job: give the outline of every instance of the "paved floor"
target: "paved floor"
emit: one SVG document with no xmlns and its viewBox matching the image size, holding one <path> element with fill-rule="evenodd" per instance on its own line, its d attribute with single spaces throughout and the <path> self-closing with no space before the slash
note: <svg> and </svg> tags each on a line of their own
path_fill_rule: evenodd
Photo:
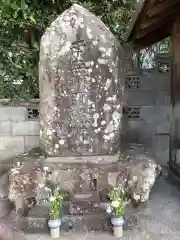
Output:
<svg viewBox="0 0 180 240">
<path fill-rule="evenodd" d="M 133 209 L 129 207 L 126 214 L 128 219 L 125 228 L 124 235 L 122 240 L 179 240 L 180 238 L 180 189 L 166 182 L 161 178 L 157 181 L 150 198 L 147 204 L 142 205 L 137 209 Z M 99 233 L 94 233 L 90 232 L 88 233 L 80 233 L 64 234 L 58 239 L 65 240 L 110 240 L 115 238 L 109 234 Z M 21 237 L 18 232 L 17 240 L 23 239 L 30 240 L 47 240 L 51 238 L 46 235 L 35 235 L 21 234 Z"/>
</svg>

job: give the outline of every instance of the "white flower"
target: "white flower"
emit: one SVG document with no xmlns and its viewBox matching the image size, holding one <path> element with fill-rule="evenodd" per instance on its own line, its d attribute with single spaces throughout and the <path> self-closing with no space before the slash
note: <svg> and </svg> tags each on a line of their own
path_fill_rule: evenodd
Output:
<svg viewBox="0 0 180 240">
<path fill-rule="evenodd" d="M 120 202 L 118 201 L 112 201 L 111 206 L 112 204 L 112 207 L 116 208 L 120 206 Z"/>
<path fill-rule="evenodd" d="M 62 139 L 60 141 L 59 139 L 59 144 L 62 145 L 64 145 L 65 141 L 66 140 Z"/>
<path fill-rule="evenodd" d="M 41 182 L 38 186 L 40 187 L 38 188 L 43 188 L 45 185 L 42 183 Z"/>
<path fill-rule="evenodd" d="M 106 209 L 106 212 L 109 214 L 112 212 L 111 207 L 109 204 Z"/>
<path fill-rule="evenodd" d="M 45 191 L 47 192 L 51 192 L 51 189 L 47 187 L 45 187 Z"/>
<path fill-rule="evenodd" d="M 21 163 L 19 162 L 17 162 L 17 167 L 20 167 Z"/>
<path fill-rule="evenodd" d="M 50 197 L 50 202 L 52 202 L 56 200 L 57 199 L 53 196 Z"/>
</svg>

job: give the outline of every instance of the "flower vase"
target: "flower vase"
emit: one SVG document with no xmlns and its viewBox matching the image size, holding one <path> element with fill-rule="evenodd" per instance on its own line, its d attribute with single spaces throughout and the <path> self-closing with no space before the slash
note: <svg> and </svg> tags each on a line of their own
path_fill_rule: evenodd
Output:
<svg viewBox="0 0 180 240">
<path fill-rule="evenodd" d="M 59 219 L 53 219 L 55 220 L 50 220 L 48 221 L 48 225 L 50 229 L 50 234 L 51 238 L 52 238 L 54 239 L 59 237 L 60 236 L 60 232 L 61 220 Z"/>
<path fill-rule="evenodd" d="M 115 237 L 120 238 L 123 236 L 123 228 L 124 220 L 122 216 L 120 217 L 113 217 L 111 218 L 111 222 L 113 226 L 114 234 Z"/>
</svg>

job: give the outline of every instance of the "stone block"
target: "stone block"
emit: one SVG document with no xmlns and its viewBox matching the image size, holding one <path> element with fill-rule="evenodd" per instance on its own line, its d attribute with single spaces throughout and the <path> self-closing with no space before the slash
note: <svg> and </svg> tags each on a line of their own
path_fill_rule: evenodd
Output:
<svg viewBox="0 0 180 240">
<path fill-rule="evenodd" d="M 128 123 L 128 129 L 129 129 L 127 133 L 128 133 L 129 137 L 131 135 L 140 135 L 138 136 L 145 135 L 150 135 L 155 133 L 156 131 L 156 124 L 155 126 L 154 122 L 150 121 L 139 121 L 129 120 Z"/>
<path fill-rule="evenodd" d="M 129 120 L 128 123 L 128 130 L 127 132 L 128 136 L 138 135 L 139 136 L 146 135 L 163 134 L 169 134 L 170 130 L 170 121 L 137 121 Z"/>
<path fill-rule="evenodd" d="M 3 160 L 17 155 L 24 152 L 24 137 L 22 136 L 1 136 L 0 139 L 0 159 Z"/>
<path fill-rule="evenodd" d="M 171 106 L 143 106 L 145 107 L 141 107 L 140 115 L 140 119 L 144 121 L 169 121 L 170 119 L 171 112 L 172 110 Z"/>
<path fill-rule="evenodd" d="M 159 176 L 161 169 L 161 167 L 156 163 L 155 159 L 150 156 L 139 146 L 132 145 L 124 150 L 120 156 L 120 158 L 122 162 L 123 163 L 118 166 L 119 175 L 112 176 L 111 183 L 111 185 L 115 184 L 116 185 L 120 185 L 124 190 L 128 197 L 129 196 L 131 200 L 135 201 L 136 203 L 140 202 L 144 202 L 148 200 L 149 196 L 149 194 L 155 182 L 157 177 Z M 116 183 L 115 179 L 117 179 Z"/>
<path fill-rule="evenodd" d="M 46 174 L 47 177 L 52 184 L 53 185 L 57 185 L 61 188 L 70 192 L 74 191 L 77 192 L 87 192 L 95 190 L 103 190 L 101 189 L 107 188 L 108 183 L 107 174 L 110 168 L 112 171 L 112 165 L 106 165 L 108 164 L 101 165 L 85 164 L 75 164 L 71 163 L 71 164 L 54 163 L 50 165 L 45 164 L 44 170 Z"/>
<path fill-rule="evenodd" d="M 16 203 L 16 207 L 21 208 L 27 207 L 25 205 L 25 204 L 27 197 L 34 197 L 39 186 L 38 184 L 42 182 L 42 175 L 41 171 L 38 167 L 21 165 L 20 167 L 16 167 L 12 168 L 9 172 L 9 192 L 8 196 L 11 201 Z"/>
<path fill-rule="evenodd" d="M 28 150 L 32 148 L 40 146 L 39 145 L 39 136 L 25 136 L 25 150 Z"/>
<path fill-rule="evenodd" d="M 109 172 L 108 175 L 108 185 L 115 186 L 116 184 L 119 173 L 120 172 Z"/>
<path fill-rule="evenodd" d="M 118 155 L 105 155 L 103 156 L 85 156 L 67 157 L 47 157 L 45 163 L 48 164 L 58 163 L 61 164 L 75 164 L 84 163 L 101 164 L 108 164 L 117 162 L 118 158 Z"/>
<path fill-rule="evenodd" d="M 153 79 L 154 77 L 155 82 L 154 87 L 156 88 L 153 88 L 160 92 L 161 91 L 170 91 L 170 73 L 155 73 L 157 74 L 153 74 L 152 77 Z"/>
<path fill-rule="evenodd" d="M 164 121 L 160 122 L 154 122 L 154 124 L 156 127 L 156 134 L 169 134 L 170 132 L 170 121 Z"/>
<path fill-rule="evenodd" d="M 68 213 L 64 214 L 61 218 L 62 222 L 61 229 L 62 232 L 80 232 L 85 232 L 94 230 L 95 231 L 101 231 L 105 230 L 105 231 L 109 230 L 108 228 L 109 224 L 107 216 L 104 210 L 104 213 L 98 214 L 95 213 L 90 215 L 69 215 Z M 26 232 L 33 233 L 47 233 L 48 228 L 47 223 L 47 215 L 49 208 L 45 206 L 37 205 L 31 210 L 30 211 L 28 217 L 25 218 L 23 222 L 23 226 L 22 230 Z M 64 213 L 64 208 L 62 210 Z"/>
<path fill-rule="evenodd" d="M 11 121 L 25 120 L 26 116 L 26 108 L 24 107 L 0 107 L 0 121 L 4 121 L 13 120 Z"/>
<path fill-rule="evenodd" d="M 135 89 L 136 90 L 126 90 L 125 95 L 125 100 L 127 104 L 127 105 L 132 106 L 141 106 L 152 105 L 156 105 L 157 97 L 157 93 L 152 91 L 143 91 Z"/>
<path fill-rule="evenodd" d="M 80 202 L 70 202 L 69 211 L 70 214 L 75 215 L 92 215 L 96 213 L 96 214 L 100 214 L 101 212 L 101 214 L 105 213 L 105 211 L 99 203 L 101 201 L 95 202 L 91 201 L 87 202 L 81 201 L 82 202 L 78 201 Z"/>
<path fill-rule="evenodd" d="M 59 170 L 54 169 L 52 172 L 51 176 L 51 180 L 52 184 L 57 185 L 62 189 L 71 192 L 74 190 L 76 182 L 77 182 L 77 177 L 78 171 L 75 170 L 77 169 L 66 169 L 68 170 L 58 169 Z"/>
<path fill-rule="evenodd" d="M 170 92 L 168 91 L 161 91 L 163 92 L 159 92 L 157 97 L 157 101 L 156 104 L 159 105 L 163 106 L 167 106 L 171 105 L 171 101 Z"/>
<path fill-rule="evenodd" d="M 151 71 L 148 69 L 142 69 L 141 76 L 141 84 L 140 89 L 143 90 L 159 91 L 169 91 L 170 87 L 170 83 L 169 85 L 170 79 L 170 74 L 168 73 L 158 73 L 153 70 Z"/>
<path fill-rule="evenodd" d="M 128 105 L 133 106 L 151 106 L 156 105 L 165 106 L 169 106 L 171 105 L 171 101 L 169 92 L 167 91 L 161 91 L 163 92 L 155 91 L 151 91 L 135 89 L 129 89 L 131 90 L 126 89 L 125 94 L 125 100 Z"/>
<path fill-rule="evenodd" d="M 47 233 L 48 231 L 48 227 L 47 223 L 49 207 L 50 206 L 36 205 L 29 211 L 28 217 L 26 217 L 23 221 L 22 227 L 23 226 L 21 230 L 24 230 L 25 232 L 36 233 Z"/>
<path fill-rule="evenodd" d="M 13 208 L 12 204 L 7 198 L 5 199 L 0 199 L 0 218 L 5 217 L 9 215 Z"/>
<path fill-rule="evenodd" d="M 9 121 L 0 121 L 0 136 L 7 135 L 11 135 L 11 122 Z"/>
<path fill-rule="evenodd" d="M 157 163 L 162 165 L 166 164 L 169 160 L 169 135 L 156 135 L 154 138 L 154 145 L 156 152 L 156 157 Z"/>
<path fill-rule="evenodd" d="M 9 179 L 8 172 L 5 173 L 0 176 L 0 199 L 8 196 L 9 188 Z"/>
<path fill-rule="evenodd" d="M 180 149 L 177 149 L 176 158 L 176 164 L 180 164 Z"/>
<path fill-rule="evenodd" d="M 91 191 L 93 192 L 89 192 L 77 193 L 73 194 L 72 198 L 70 199 L 74 202 L 80 202 L 78 201 L 82 202 L 81 201 L 85 202 L 94 201 L 96 202 L 99 201 L 99 196 L 97 192 L 95 191 Z"/>
<path fill-rule="evenodd" d="M 139 88 L 140 90 L 149 91 L 153 91 L 154 83 L 153 79 L 151 78 L 151 74 L 145 73 L 141 73 L 140 77 L 141 81 L 140 88 Z"/>
<path fill-rule="evenodd" d="M 18 136 L 18 135 L 20 136 L 24 136 L 31 135 L 29 136 L 35 135 L 39 135 L 39 121 L 21 121 L 19 122 L 13 122 L 12 125 L 12 134 Z"/>
</svg>

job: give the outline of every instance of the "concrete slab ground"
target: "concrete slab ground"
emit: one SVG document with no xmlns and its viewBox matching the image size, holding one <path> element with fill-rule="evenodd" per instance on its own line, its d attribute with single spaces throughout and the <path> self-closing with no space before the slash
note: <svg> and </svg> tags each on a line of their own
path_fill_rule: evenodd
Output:
<svg viewBox="0 0 180 240">
<path fill-rule="evenodd" d="M 157 181 L 152 191 L 152 193 L 148 202 L 135 209 L 129 207 L 126 212 L 127 220 L 125 227 L 124 235 L 122 240 L 179 240 L 180 238 L 180 188 L 171 184 L 170 184 L 161 178 L 157 180 Z M 104 233 L 90 232 L 84 233 L 72 233 L 62 234 L 59 240 L 111 240 L 116 239 L 109 234 Z M 23 239 L 28 240 L 49 240 L 50 236 L 46 235 L 30 234 L 26 234 L 15 232 L 16 239 L 21 240 Z"/>
</svg>

